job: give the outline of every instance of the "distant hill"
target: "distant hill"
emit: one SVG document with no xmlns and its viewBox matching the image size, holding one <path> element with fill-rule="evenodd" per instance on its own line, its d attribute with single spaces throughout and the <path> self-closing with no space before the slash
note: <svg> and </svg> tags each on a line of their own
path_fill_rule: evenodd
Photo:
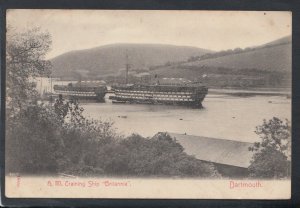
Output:
<svg viewBox="0 0 300 208">
<path fill-rule="evenodd" d="M 214 58 L 197 61 L 183 64 L 189 66 L 197 66 L 220 67 L 240 69 L 247 68 L 252 68 L 271 71 L 291 71 L 291 46 L 290 42 L 285 44 L 275 45 L 266 45 L 269 47 L 262 47 L 249 51 L 242 52 L 223 56 Z"/>
<path fill-rule="evenodd" d="M 270 42 L 262 45 L 258 47 L 259 49 L 259 47 L 272 46 L 282 44 L 287 44 L 287 43 L 291 44 L 292 40 L 292 37 L 291 36 L 287 36 L 282 38 L 281 38 Z"/>
<path fill-rule="evenodd" d="M 210 86 L 221 87 L 283 87 L 290 86 L 292 63 L 292 50 L 291 35 L 259 46 L 243 49 L 238 48 L 236 49 L 207 54 L 197 57 L 192 57 L 183 63 L 166 66 L 157 67 L 150 73 L 163 77 L 182 77 L 194 80 L 200 80 Z"/>
<path fill-rule="evenodd" d="M 131 65 L 133 70 L 138 70 L 143 71 L 154 65 L 162 65 L 168 62 L 186 61 L 191 56 L 200 56 L 207 53 L 213 53 L 211 51 L 204 49 L 193 47 L 180 46 L 157 44 L 111 44 L 90 49 L 74 51 L 69 52 L 56 57 L 51 60 L 53 67 L 53 76 L 60 77 L 69 77 L 78 78 L 79 76 L 84 77 L 100 77 L 106 75 L 115 75 L 125 68 L 126 62 L 126 54 L 128 54 L 128 61 Z"/>
</svg>

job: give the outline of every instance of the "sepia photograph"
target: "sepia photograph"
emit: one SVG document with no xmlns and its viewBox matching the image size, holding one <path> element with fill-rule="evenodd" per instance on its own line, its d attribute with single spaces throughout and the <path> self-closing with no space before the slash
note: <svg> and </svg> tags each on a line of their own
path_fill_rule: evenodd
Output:
<svg viewBox="0 0 300 208">
<path fill-rule="evenodd" d="M 292 11 L 232 11 L 182 10 L 97 10 L 9 9 L 6 14 L 5 125 L 5 196 L 16 198 L 69 198 L 202 199 L 289 199 L 291 195 L 291 149 L 292 45 Z"/>
</svg>

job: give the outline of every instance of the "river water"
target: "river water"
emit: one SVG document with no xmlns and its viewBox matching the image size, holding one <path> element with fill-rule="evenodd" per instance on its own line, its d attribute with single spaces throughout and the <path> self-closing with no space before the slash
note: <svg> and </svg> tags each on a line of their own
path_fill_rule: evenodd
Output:
<svg viewBox="0 0 300 208">
<path fill-rule="evenodd" d="M 250 142 L 261 141 L 254 132 L 256 126 L 262 124 L 263 119 L 270 119 L 275 116 L 283 119 L 287 119 L 291 120 L 291 100 L 283 96 L 262 96 L 240 97 L 225 95 L 208 94 L 203 103 L 204 109 L 193 109 L 186 107 L 176 106 L 133 104 L 112 104 L 108 98 L 109 94 L 106 94 L 106 103 L 83 103 L 82 105 L 85 109 L 84 113 L 87 117 L 95 119 L 100 119 L 104 121 L 112 121 L 117 132 L 124 135 L 128 135 L 135 133 L 148 137 L 152 136 L 158 132 L 170 132 L 218 138 Z"/>
</svg>

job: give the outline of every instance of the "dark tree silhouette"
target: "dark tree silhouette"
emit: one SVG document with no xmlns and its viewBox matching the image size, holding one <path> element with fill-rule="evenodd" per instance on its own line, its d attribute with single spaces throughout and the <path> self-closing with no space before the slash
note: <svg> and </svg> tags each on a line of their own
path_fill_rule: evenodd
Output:
<svg viewBox="0 0 300 208">
<path fill-rule="evenodd" d="M 253 159 L 249 168 L 250 176 L 258 178 L 281 178 L 288 177 L 290 174 L 291 145 L 291 129 L 290 124 L 287 120 L 284 122 L 278 118 L 274 117 L 268 121 L 264 120 L 263 124 L 256 128 L 256 132 L 260 137 L 263 141 L 255 143 L 253 147 L 249 148 L 250 151 L 254 151 L 256 152 L 253 157 Z"/>
</svg>

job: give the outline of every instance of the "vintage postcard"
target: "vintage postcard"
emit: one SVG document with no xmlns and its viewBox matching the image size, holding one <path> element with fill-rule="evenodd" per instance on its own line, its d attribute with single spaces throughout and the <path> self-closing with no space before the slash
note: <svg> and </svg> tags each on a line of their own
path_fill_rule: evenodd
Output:
<svg viewBox="0 0 300 208">
<path fill-rule="evenodd" d="M 168 199 L 291 199 L 291 99 L 292 61 L 292 13 L 287 11 L 225 11 L 145 10 L 88 10 L 8 9 L 6 16 L 6 59 L 5 196 L 9 198 L 31 198 Z"/>
</svg>

